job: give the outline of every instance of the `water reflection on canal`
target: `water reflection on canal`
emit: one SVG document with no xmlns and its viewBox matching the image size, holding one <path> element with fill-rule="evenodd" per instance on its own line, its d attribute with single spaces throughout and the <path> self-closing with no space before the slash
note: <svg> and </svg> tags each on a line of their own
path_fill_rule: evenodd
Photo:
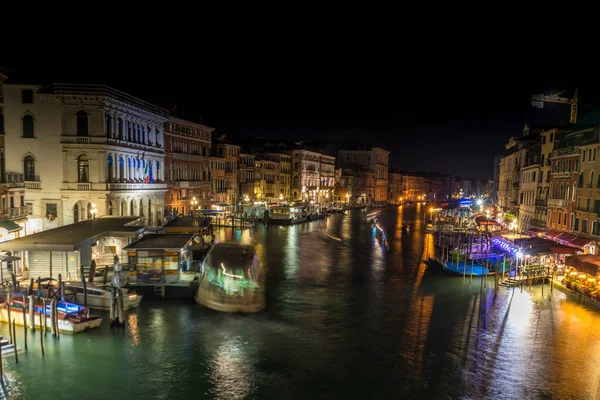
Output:
<svg viewBox="0 0 600 400">
<path fill-rule="evenodd" d="M 30 339 L 30 350 L 16 367 L 13 360 L 4 360 L 8 397 L 77 399 L 134 398 L 262 398 L 470 398 L 600 398 L 600 315 L 566 299 L 565 293 L 535 287 L 531 293 L 502 289 L 495 299 L 490 287 L 480 294 L 480 280 L 470 283 L 429 270 L 419 260 L 433 251 L 432 236 L 424 235 L 421 205 L 402 208 L 389 207 L 380 215 L 378 224 L 386 231 L 389 246 L 383 246 L 380 235 L 362 212 L 331 216 L 328 220 L 290 227 L 268 226 L 242 232 L 222 229 L 216 233 L 219 240 L 254 244 L 267 272 L 268 311 L 255 315 L 227 315 L 203 309 L 191 301 L 145 301 L 140 309 L 130 313 L 125 330 L 111 330 L 106 324 L 99 330 L 73 336 L 62 335 L 58 343 L 48 335 L 44 359 L 39 352 L 39 336 Z M 402 222 L 410 223 L 410 232 L 402 233 Z M 7 336 L 6 326 L 0 329 Z"/>
</svg>

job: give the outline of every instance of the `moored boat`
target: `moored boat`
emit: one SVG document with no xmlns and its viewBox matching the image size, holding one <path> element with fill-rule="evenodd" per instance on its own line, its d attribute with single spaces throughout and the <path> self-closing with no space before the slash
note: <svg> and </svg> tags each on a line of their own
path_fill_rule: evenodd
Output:
<svg viewBox="0 0 600 400">
<path fill-rule="evenodd" d="M 467 260 L 465 263 L 465 261 L 453 262 L 449 263 L 446 261 L 441 261 L 443 270 L 454 274 L 463 275 L 483 276 L 486 275 L 494 275 L 499 272 L 500 273 L 507 272 L 513 269 L 512 264 L 506 265 L 499 265 L 495 268 L 489 268 L 484 265 Z"/>
<path fill-rule="evenodd" d="M 103 285 L 86 284 L 87 300 L 87 307 L 97 309 L 110 310 L 112 299 L 112 290 L 113 286 L 109 284 Z M 75 296 L 74 302 L 79 305 L 84 305 L 85 302 L 84 289 L 82 284 L 78 282 L 64 282 L 65 294 L 74 292 Z M 144 297 L 126 288 L 122 288 L 123 294 L 123 298 L 124 310 L 130 309 L 139 306 L 143 298 Z"/>
<path fill-rule="evenodd" d="M 57 305 L 58 328 L 60 332 L 69 333 L 76 333 L 99 327 L 102 322 L 102 317 L 95 315 L 90 315 L 88 308 L 76 304 L 59 301 Z M 23 312 L 25 312 L 25 318 L 28 326 L 31 322 L 28 304 L 23 304 L 22 298 L 17 298 L 10 299 L 10 308 L 11 316 L 17 325 L 23 326 Z M 34 316 L 33 320 L 36 328 L 41 328 L 45 317 L 47 326 L 52 326 L 51 315 L 51 307 L 50 302 L 47 302 L 45 310 L 41 301 L 37 300 L 34 305 Z M 9 301 L 7 300 L 0 309 L 0 322 L 8 322 L 8 311 Z"/>
</svg>

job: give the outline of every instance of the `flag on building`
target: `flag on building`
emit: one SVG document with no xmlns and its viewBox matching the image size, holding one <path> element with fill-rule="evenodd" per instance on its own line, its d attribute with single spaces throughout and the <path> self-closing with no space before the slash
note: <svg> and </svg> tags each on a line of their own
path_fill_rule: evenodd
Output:
<svg viewBox="0 0 600 400">
<path fill-rule="evenodd" d="M 144 179 L 144 183 L 152 183 L 152 175 L 150 162 L 146 162 L 145 165 Z"/>
</svg>

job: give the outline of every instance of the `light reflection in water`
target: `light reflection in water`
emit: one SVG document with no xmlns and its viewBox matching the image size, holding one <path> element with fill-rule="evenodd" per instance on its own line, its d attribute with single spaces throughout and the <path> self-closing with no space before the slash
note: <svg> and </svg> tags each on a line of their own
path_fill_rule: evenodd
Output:
<svg viewBox="0 0 600 400">
<path fill-rule="evenodd" d="M 127 327 L 129 335 L 131 339 L 131 344 L 134 346 L 138 346 L 140 343 L 140 333 L 138 325 L 138 317 L 137 313 L 130 313 L 127 318 Z"/>
<path fill-rule="evenodd" d="M 216 350 L 212 359 L 211 370 L 212 368 L 211 379 L 214 384 L 213 393 L 215 399 L 246 399 L 251 393 L 253 385 L 253 378 L 252 367 L 244 351 L 246 344 L 242 343 L 237 339 L 230 339 L 221 343 Z"/>
<path fill-rule="evenodd" d="M 288 228 L 287 237 L 285 245 L 285 274 L 287 279 L 296 279 L 296 272 L 298 267 L 297 254 L 298 249 L 297 246 L 297 241 L 298 231 L 297 226 L 292 226 Z M 280 228 L 285 229 L 284 226 Z"/>
</svg>

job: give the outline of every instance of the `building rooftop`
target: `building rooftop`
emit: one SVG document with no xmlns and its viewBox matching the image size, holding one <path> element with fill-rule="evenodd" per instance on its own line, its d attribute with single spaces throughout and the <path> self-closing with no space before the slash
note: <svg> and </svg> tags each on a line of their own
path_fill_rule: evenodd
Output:
<svg viewBox="0 0 600 400">
<path fill-rule="evenodd" d="M 191 241 L 194 235 L 187 233 L 167 233 L 163 234 L 148 234 L 125 247 L 124 250 L 153 250 L 178 249 L 182 248 Z"/>
<path fill-rule="evenodd" d="M 170 228 L 189 228 L 195 230 L 202 228 L 208 227 L 211 223 L 211 217 L 203 217 L 197 218 L 189 216 L 185 216 L 187 217 L 176 218 L 172 220 L 165 224 L 163 228 L 167 229 Z"/>
<path fill-rule="evenodd" d="M 78 250 L 95 242 L 104 237 L 110 236 L 119 237 L 132 237 L 138 235 L 143 231 L 144 227 L 130 225 L 141 217 L 102 217 L 96 219 L 83 221 L 75 224 L 71 224 L 29 235 L 9 241 L 0 244 L 0 250 L 23 251 L 29 251 L 42 250 L 51 251 L 73 251 Z"/>
</svg>

